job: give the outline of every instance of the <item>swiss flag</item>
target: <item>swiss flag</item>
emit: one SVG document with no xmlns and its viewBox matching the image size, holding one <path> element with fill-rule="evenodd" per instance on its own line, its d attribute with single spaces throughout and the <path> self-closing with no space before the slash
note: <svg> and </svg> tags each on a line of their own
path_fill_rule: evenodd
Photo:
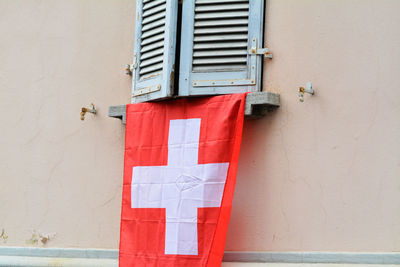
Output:
<svg viewBox="0 0 400 267">
<path fill-rule="evenodd" d="M 175 266 L 220 266 L 222 261 L 234 190 L 243 125 L 245 94 L 236 94 L 202 98 L 182 99 L 152 103 L 131 104 L 127 106 L 124 173 L 119 260 L 120 267 Z"/>
</svg>

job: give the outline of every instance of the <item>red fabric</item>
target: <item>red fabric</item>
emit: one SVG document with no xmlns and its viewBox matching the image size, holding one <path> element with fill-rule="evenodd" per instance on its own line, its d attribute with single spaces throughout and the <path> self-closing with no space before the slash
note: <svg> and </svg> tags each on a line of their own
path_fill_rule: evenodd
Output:
<svg viewBox="0 0 400 267">
<path fill-rule="evenodd" d="M 119 267 L 182 266 L 198 267 L 203 266 L 221 266 L 226 236 L 232 204 L 243 126 L 245 94 L 237 94 L 202 98 L 182 99 L 152 103 L 131 104 L 127 106 L 124 173 L 122 203 L 119 260 Z M 165 209 L 157 208 L 131 208 L 131 190 L 132 168 L 136 166 L 161 166 L 167 164 L 168 150 L 168 129 L 170 120 L 201 118 L 199 153 L 198 158 L 199 164 L 230 162 L 221 208 L 198 208 L 198 255 L 165 255 Z"/>
</svg>

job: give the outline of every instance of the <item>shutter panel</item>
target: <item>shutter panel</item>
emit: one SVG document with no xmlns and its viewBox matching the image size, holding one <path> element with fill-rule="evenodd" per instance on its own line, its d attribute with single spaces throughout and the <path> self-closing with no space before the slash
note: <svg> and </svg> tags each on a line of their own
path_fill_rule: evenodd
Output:
<svg viewBox="0 0 400 267">
<path fill-rule="evenodd" d="M 132 72 L 132 103 L 136 103 L 146 101 L 165 98 L 172 96 L 174 88 L 174 72 L 177 24 L 177 15 L 178 5 L 177 0 L 138 0 L 137 3 L 134 51 L 134 61 L 131 68 Z"/>
<path fill-rule="evenodd" d="M 183 2 L 181 53 L 179 85 L 179 95 L 201 95 L 235 93 L 259 91 L 261 86 L 261 70 L 263 58 L 255 53 L 249 55 L 250 51 L 258 51 L 257 49 L 262 48 L 263 40 L 263 28 L 264 0 L 192 0 Z"/>
</svg>

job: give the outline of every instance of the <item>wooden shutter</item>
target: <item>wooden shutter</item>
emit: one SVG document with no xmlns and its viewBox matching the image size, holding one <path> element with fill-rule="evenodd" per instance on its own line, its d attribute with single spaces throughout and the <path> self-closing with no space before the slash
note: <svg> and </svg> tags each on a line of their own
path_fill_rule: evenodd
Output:
<svg viewBox="0 0 400 267">
<path fill-rule="evenodd" d="M 263 28 L 264 0 L 192 0 L 183 1 L 180 74 L 179 81 L 179 95 L 202 95 L 249 92 L 259 91 L 261 86 L 261 70 L 263 57 L 257 54 L 261 50 L 263 42 Z"/>
<path fill-rule="evenodd" d="M 173 92 L 174 71 L 177 23 L 177 13 L 178 7 L 177 0 L 137 0 L 137 7 L 134 50 L 134 61 L 131 66 L 132 74 L 132 103 L 140 102 L 164 98 L 172 96 Z"/>
</svg>

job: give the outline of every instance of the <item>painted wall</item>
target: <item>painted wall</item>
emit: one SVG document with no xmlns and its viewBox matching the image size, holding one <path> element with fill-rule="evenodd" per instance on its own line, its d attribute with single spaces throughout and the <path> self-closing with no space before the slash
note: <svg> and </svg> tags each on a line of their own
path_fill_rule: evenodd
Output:
<svg viewBox="0 0 400 267">
<path fill-rule="evenodd" d="M 26 246 L 25 240 L 31 239 L 33 229 L 43 234 L 56 233 L 56 237 L 48 242 L 46 246 L 117 248 L 119 240 L 119 228 L 122 182 L 124 131 L 121 121 L 107 117 L 108 106 L 126 103 L 130 100 L 130 78 L 124 71 L 125 65 L 131 61 L 134 25 L 135 1 L 87 0 L 63 0 L 55 1 L 12 0 L 0 2 L 0 119 L 1 123 L 0 154 L 0 231 L 3 227 L 9 237 L 5 245 Z M 80 108 L 94 103 L 98 110 L 98 115 L 87 114 L 85 121 L 80 121 Z"/>
<path fill-rule="evenodd" d="M 265 63 L 264 90 L 281 93 L 282 107 L 263 119 L 246 121 L 232 219 L 228 235 L 226 250 L 310 251 L 400 251 L 400 31 L 399 0 L 353 0 L 321 1 L 269 0 L 267 6 L 266 43 L 273 53 L 274 59 Z M 0 239 L 0 246 L 26 246 L 34 231 L 57 234 L 45 246 L 54 247 L 118 248 L 124 137 L 124 129 L 120 121 L 106 117 L 108 106 L 129 102 L 130 78 L 124 74 L 124 65 L 130 62 L 132 56 L 135 0 L 58 0 L 1 0 L 0 9 L 0 232 L 3 227 L 8 237 L 6 244 Z M 298 87 L 312 80 L 316 96 L 306 96 L 304 104 L 298 101 Z M 98 115 L 87 114 L 84 122 L 79 119 L 80 108 L 93 102 L 98 109 Z"/>
</svg>

